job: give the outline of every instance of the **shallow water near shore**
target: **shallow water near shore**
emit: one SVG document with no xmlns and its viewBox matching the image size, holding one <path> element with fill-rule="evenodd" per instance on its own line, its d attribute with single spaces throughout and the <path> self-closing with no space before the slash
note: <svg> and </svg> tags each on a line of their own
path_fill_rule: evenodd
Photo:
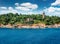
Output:
<svg viewBox="0 0 60 44">
<path fill-rule="evenodd" d="M 35 29 L 35 30 L 31 28 L 28 29 L 24 28 L 20 29 L 16 28 L 17 29 L 13 28 L 0 28 L 0 44 L 60 44 L 60 28 L 51 28 L 39 29 Z"/>
</svg>

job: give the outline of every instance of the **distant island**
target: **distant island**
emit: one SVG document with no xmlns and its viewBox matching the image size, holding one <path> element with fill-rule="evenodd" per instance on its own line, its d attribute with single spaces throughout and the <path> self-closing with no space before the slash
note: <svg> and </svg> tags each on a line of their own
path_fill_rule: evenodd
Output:
<svg viewBox="0 0 60 44">
<path fill-rule="evenodd" d="M 52 28 L 56 28 L 60 27 L 60 17 L 58 16 L 49 16 L 45 15 L 44 11 L 42 14 L 17 14 L 19 13 L 13 14 L 14 13 L 2 14 L 0 16 L 0 27 L 13 28 L 47 28 L 45 27 Z"/>
</svg>

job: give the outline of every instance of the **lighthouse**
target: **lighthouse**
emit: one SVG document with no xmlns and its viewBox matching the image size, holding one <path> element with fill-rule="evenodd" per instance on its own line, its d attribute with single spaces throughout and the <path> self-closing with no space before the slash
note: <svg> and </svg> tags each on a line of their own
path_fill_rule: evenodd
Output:
<svg viewBox="0 0 60 44">
<path fill-rule="evenodd" d="M 45 16 L 45 12 L 42 13 L 42 17 L 44 20 Z"/>
</svg>

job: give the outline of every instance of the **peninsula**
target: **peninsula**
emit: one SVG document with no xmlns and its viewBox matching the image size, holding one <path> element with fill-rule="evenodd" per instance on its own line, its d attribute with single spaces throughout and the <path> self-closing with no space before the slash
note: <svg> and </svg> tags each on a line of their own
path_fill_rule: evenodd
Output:
<svg viewBox="0 0 60 44">
<path fill-rule="evenodd" d="M 52 28 L 56 28 L 60 27 L 60 17 L 56 16 L 49 16 L 45 15 L 44 11 L 43 14 L 17 14 L 19 13 L 13 14 L 14 13 L 2 14 L 0 16 L 0 27 L 13 28 L 46 28 L 44 27 Z"/>
</svg>

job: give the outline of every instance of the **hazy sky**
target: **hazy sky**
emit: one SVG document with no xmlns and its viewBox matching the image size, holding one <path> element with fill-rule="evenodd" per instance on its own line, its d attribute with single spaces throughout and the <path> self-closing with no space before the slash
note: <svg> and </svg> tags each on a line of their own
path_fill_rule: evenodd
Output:
<svg viewBox="0 0 60 44">
<path fill-rule="evenodd" d="M 26 13 L 33 14 L 31 13 L 37 14 L 38 12 L 38 14 L 43 12 L 44 10 L 47 16 L 48 15 L 53 15 L 60 16 L 60 0 L 0 0 L 0 14 L 11 13 Z"/>
</svg>

